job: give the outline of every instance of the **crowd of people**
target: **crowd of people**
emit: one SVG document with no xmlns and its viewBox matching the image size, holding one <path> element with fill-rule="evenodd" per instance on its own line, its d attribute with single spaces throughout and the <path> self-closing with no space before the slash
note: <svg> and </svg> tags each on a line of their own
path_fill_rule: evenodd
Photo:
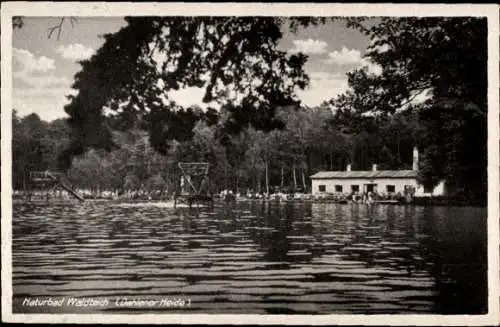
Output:
<svg viewBox="0 0 500 327">
<path fill-rule="evenodd" d="M 372 203 L 375 201 L 398 200 L 398 201 L 404 198 L 402 194 L 400 192 L 396 193 L 381 193 L 373 192 L 369 191 L 371 192 L 354 192 L 350 194 L 347 198 L 352 201 L 354 202 L 361 203 Z"/>
</svg>

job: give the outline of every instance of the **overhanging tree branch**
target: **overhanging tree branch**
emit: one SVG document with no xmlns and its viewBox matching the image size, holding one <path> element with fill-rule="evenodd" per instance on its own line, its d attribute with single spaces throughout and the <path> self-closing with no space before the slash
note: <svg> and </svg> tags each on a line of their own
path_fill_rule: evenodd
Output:
<svg viewBox="0 0 500 327">
<path fill-rule="evenodd" d="M 64 22 L 67 18 L 66 17 L 62 17 L 61 19 L 60 17 L 59 23 L 53 26 L 48 28 L 49 32 L 48 37 L 50 39 L 52 35 L 56 30 L 57 32 L 57 41 L 58 39 L 59 41 Z M 69 20 L 72 27 L 74 27 L 74 24 L 77 20 L 77 18 L 73 17 L 69 17 Z"/>
</svg>

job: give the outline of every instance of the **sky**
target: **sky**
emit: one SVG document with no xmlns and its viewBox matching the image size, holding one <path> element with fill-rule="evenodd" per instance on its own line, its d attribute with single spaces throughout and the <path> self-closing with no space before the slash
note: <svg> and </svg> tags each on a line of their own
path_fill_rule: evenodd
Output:
<svg viewBox="0 0 500 327">
<path fill-rule="evenodd" d="M 76 93 L 71 88 L 74 76 L 81 68 L 78 61 L 89 58 L 103 43 L 101 35 L 115 32 L 127 24 L 122 17 L 79 17 L 73 25 L 66 18 L 59 40 L 55 32 L 49 39 L 49 28 L 59 23 L 60 17 L 32 17 L 24 19 L 24 27 L 13 31 L 12 67 L 13 77 L 13 107 L 21 117 L 35 112 L 43 119 L 49 121 L 67 116 L 63 106 L 69 102 L 65 96 Z M 348 89 L 346 72 L 368 64 L 370 70 L 376 71 L 377 67 L 370 64 L 362 57 L 370 41 L 364 35 L 354 30 L 346 28 L 342 21 L 335 21 L 325 25 L 303 29 L 293 33 L 286 31 L 279 45 L 280 49 L 290 52 L 301 52 L 309 56 L 305 69 L 312 81 L 307 89 L 297 93 L 304 105 L 315 106 L 344 92 Z M 201 101 L 203 90 L 196 88 L 187 88 L 168 95 L 182 106 L 196 105 L 204 106 Z"/>
</svg>

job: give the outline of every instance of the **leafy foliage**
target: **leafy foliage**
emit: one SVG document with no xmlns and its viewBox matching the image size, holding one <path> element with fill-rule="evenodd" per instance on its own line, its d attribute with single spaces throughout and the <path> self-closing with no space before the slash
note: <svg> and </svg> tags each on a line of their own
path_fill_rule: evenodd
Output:
<svg viewBox="0 0 500 327">
<path fill-rule="evenodd" d="M 325 18 L 221 17 L 126 17 L 127 26 L 115 33 L 104 35 L 105 42 L 92 58 L 81 62 L 82 70 L 76 74 L 73 87 L 79 94 L 70 97 L 71 103 L 64 108 L 71 117 L 69 122 L 74 130 L 74 141 L 67 155 L 79 155 L 88 147 L 114 148 L 108 126 L 104 124 L 102 115 L 104 108 L 131 125 L 138 118 L 151 117 L 152 142 L 161 152 L 166 152 L 164 138 L 172 139 L 178 135 L 172 129 L 172 120 L 182 121 L 193 113 L 185 112 L 168 98 L 169 91 L 187 87 L 201 87 L 205 89 L 204 102 L 234 103 L 236 95 L 240 95 L 243 111 L 260 110 L 265 118 L 271 117 L 275 106 L 296 103 L 294 88 L 305 88 L 309 80 L 303 69 L 307 57 L 301 53 L 289 54 L 276 48 L 285 25 L 292 29 L 322 22 Z M 186 138 L 186 133 L 180 132 L 180 140 Z M 188 121 L 186 127 L 192 127 Z"/>
<path fill-rule="evenodd" d="M 12 116 L 12 160 L 13 186 L 17 189 L 23 187 L 28 171 L 41 171 L 49 169 L 56 170 L 59 164 L 58 155 L 69 145 L 69 128 L 62 119 L 56 120 L 49 124 L 41 119 L 37 114 L 31 114 L 22 118 L 19 118 L 15 109 Z"/>
<path fill-rule="evenodd" d="M 367 121 L 375 122 L 375 126 L 381 126 L 399 110 L 418 110 L 418 135 L 413 139 L 423 150 L 419 179 L 426 184 L 435 185 L 441 180 L 447 180 L 450 191 L 467 193 L 473 196 L 485 196 L 487 181 L 486 175 L 487 155 L 487 29 L 486 18 L 382 18 L 378 24 L 366 28 L 362 19 L 350 24 L 367 35 L 372 41 L 365 56 L 383 69 L 380 74 L 369 73 L 365 68 L 347 74 L 352 89 L 331 102 L 348 116 L 358 117 L 350 123 L 351 129 L 359 123 L 365 131 Z M 412 100 L 427 93 L 427 99 L 419 103 Z"/>
</svg>

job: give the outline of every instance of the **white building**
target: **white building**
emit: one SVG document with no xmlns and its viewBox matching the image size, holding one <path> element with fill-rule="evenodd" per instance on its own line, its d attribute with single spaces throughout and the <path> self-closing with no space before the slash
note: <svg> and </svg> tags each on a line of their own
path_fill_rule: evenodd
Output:
<svg viewBox="0 0 500 327">
<path fill-rule="evenodd" d="M 377 165 L 374 164 L 372 170 L 366 171 L 351 171 L 351 165 L 347 165 L 346 171 L 321 171 L 311 176 L 313 194 L 328 193 L 341 193 L 345 194 L 370 192 L 382 194 L 395 195 L 399 193 L 403 195 L 409 192 L 416 196 L 437 196 L 445 194 L 445 185 L 444 181 L 440 182 L 437 186 L 433 188 L 425 187 L 417 182 L 418 158 L 418 150 L 414 147 L 413 154 L 413 170 L 377 170 Z"/>
</svg>

